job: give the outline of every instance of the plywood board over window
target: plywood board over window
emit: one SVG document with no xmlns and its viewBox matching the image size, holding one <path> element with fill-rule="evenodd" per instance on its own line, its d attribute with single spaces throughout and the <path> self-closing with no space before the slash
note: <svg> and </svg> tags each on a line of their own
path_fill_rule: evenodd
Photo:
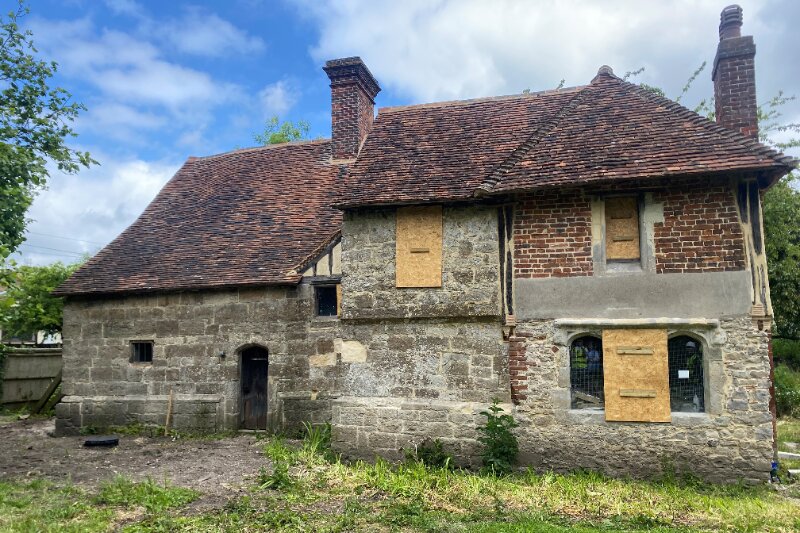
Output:
<svg viewBox="0 0 800 533">
<path fill-rule="evenodd" d="M 638 201 L 636 197 L 612 197 L 605 200 L 606 250 L 606 260 L 640 260 L 640 245 L 639 224 Z"/>
<path fill-rule="evenodd" d="M 442 206 L 426 206 L 398 208 L 396 219 L 396 287 L 442 287 L 442 245 L 443 231 Z"/>
<path fill-rule="evenodd" d="M 603 354 L 605 409 L 606 421 L 653 422 L 671 422 L 667 341 L 667 331 L 658 329 L 613 329 L 603 331 Z"/>
</svg>

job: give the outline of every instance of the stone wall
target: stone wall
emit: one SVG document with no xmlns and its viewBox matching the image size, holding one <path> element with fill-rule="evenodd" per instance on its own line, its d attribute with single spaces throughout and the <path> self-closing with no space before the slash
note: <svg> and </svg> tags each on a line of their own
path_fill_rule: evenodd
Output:
<svg viewBox="0 0 800 533">
<path fill-rule="evenodd" d="M 314 318 L 312 286 L 303 283 L 297 287 L 228 290 L 67 301 L 64 311 L 64 359 L 63 390 L 66 396 L 57 411 L 59 432 L 76 432 L 80 426 L 92 425 L 100 427 L 133 423 L 164 424 L 170 390 L 174 395 L 174 427 L 183 429 L 217 430 L 238 428 L 240 412 L 240 348 L 255 345 L 266 347 L 269 353 L 269 420 L 272 429 L 296 430 L 304 420 L 325 421 L 330 418 L 330 398 L 336 396 L 337 374 L 348 366 L 337 351 L 338 319 Z M 130 363 L 132 340 L 153 340 L 153 363 Z"/>
<path fill-rule="evenodd" d="M 332 404 L 333 446 L 349 457 L 374 459 L 377 454 L 394 460 L 403 457 L 399 449 L 412 447 L 426 438 L 440 438 L 465 466 L 477 466 L 475 432 L 480 415 L 494 397 L 510 401 L 506 349 L 500 325 L 500 278 L 497 207 L 445 207 L 443 211 L 443 288 L 395 288 L 395 219 L 392 211 L 357 211 L 346 213 L 342 234 L 343 288 L 343 314 L 341 328 L 343 341 L 360 360 L 341 374 L 340 390 L 347 391 Z"/>
<path fill-rule="evenodd" d="M 495 317 L 500 314 L 499 257 L 497 207 L 470 206 L 466 207 L 444 207 L 443 212 L 443 283 L 441 288 L 397 288 L 395 282 L 395 212 L 391 210 L 372 210 L 345 212 L 342 234 L 343 294 L 342 319 L 372 319 L 472 317 L 483 316 Z"/>
<path fill-rule="evenodd" d="M 344 397 L 333 401 L 333 418 L 332 445 L 347 458 L 373 460 L 378 456 L 393 460 L 403 460 L 405 450 L 413 450 L 426 439 L 440 439 L 448 453 L 455 455 L 456 462 L 461 466 L 477 468 L 481 466 L 480 454 L 481 448 L 477 440 L 477 427 L 485 422 L 486 418 L 479 413 L 488 406 L 481 403 L 441 401 L 431 400 L 426 401 L 385 398 L 372 398 Z"/>
<path fill-rule="evenodd" d="M 762 482 L 767 478 L 772 458 L 772 426 L 769 408 L 769 380 L 768 341 L 766 333 L 755 328 L 748 317 L 721 319 L 719 327 L 669 327 L 673 334 L 691 334 L 703 343 L 706 384 L 706 413 L 672 413 L 672 423 L 606 423 L 602 411 L 570 409 L 568 347 L 572 338 L 589 330 L 559 326 L 557 321 L 546 320 L 521 324 L 517 327 L 517 340 L 525 344 L 525 363 L 523 371 L 527 373 L 527 389 L 515 412 L 519 426 L 520 462 L 542 469 L 568 471 L 582 468 L 601 471 L 616 476 L 648 477 L 658 475 L 668 467 L 713 481 L 729 482 L 741 479 L 751 482 Z M 592 332 L 598 333 L 603 326 L 596 326 Z"/>
</svg>

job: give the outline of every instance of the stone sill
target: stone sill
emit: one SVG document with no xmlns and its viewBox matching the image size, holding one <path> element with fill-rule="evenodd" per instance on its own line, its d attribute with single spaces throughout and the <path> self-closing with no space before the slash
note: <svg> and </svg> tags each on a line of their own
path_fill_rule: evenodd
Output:
<svg viewBox="0 0 800 533">
<path fill-rule="evenodd" d="M 335 323 L 340 321 L 340 316 L 317 316 L 315 315 L 312 319 L 312 323 Z"/>
<path fill-rule="evenodd" d="M 711 416 L 707 413 L 672 412 L 672 419 L 671 423 L 651 422 L 606 422 L 605 417 L 605 412 L 601 410 L 596 411 L 594 410 L 570 409 L 565 412 L 569 422 L 598 425 L 637 424 L 660 425 L 668 425 L 684 427 L 691 426 L 709 425 L 713 422 Z"/>
<path fill-rule="evenodd" d="M 719 320 L 715 319 L 693 318 L 665 318 L 616 319 L 556 319 L 554 324 L 558 327 L 584 327 L 591 326 L 614 327 L 641 327 L 664 326 L 687 326 L 711 328 L 718 328 L 720 324 Z"/>
</svg>

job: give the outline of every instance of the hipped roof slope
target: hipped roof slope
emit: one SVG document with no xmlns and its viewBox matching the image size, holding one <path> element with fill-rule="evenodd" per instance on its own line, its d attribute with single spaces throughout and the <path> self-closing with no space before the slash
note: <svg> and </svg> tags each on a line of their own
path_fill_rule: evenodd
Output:
<svg viewBox="0 0 800 533">
<path fill-rule="evenodd" d="M 58 295 L 156 291 L 296 283 L 300 277 L 292 271 L 320 246 L 320 242 L 341 227 L 341 212 L 332 208 L 330 195 L 339 170 L 330 164 L 330 142 L 326 140 L 247 149 L 209 157 L 189 159 L 160 192 L 137 220 L 117 238 L 83 266 L 56 291 Z"/>
<path fill-rule="evenodd" d="M 348 207 L 466 200 L 477 196 L 559 185 L 570 186 L 607 181 L 739 171 L 761 171 L 772 177 L 785 174 L 795 165 L 793 160 L 745 136 L 722 127 L 672 101 L 616 77 L 608 67 L 603 67 L 589 85 L 571 89 L 510 97 L 381 110 L 370 134 L 337 195 L 337 207 Z"/>
</svg>

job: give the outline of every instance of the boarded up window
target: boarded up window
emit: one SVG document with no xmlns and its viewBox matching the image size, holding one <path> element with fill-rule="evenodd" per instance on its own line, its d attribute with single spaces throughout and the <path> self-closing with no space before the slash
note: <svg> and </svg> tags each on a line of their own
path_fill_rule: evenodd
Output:
<svg viewBox="0 0 800 533">
<path fill-rule="evenodd" d="M 614 329 L 603 331 L 603 357 L 605 400 L 605 416 L 607 421 L 671 422 L 667 343 L 667 330 L 645 329 Z"/>
<path fill-rule="evenodd" d="M 442 287 L 442 243 L 443 231 L 441 206 L 399 208 L 397 211 L 396 230 L 396 287 Z"/>
<path fill-rule="evenodd" d="M 605 202 L 606 248 L 606 260 L 638 260 L 640 256 L 638 201 L 636 197 L 621 197 L 617 198 L 607 198 Z"/>
</svg>

